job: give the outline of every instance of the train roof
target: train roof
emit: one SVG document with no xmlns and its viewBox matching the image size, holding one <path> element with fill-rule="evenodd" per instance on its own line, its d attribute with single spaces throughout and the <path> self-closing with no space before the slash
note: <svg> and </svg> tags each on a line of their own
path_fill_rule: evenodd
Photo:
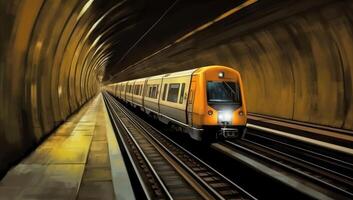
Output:
<svg viewBox="0 0 353 200">
<path fill-rule="evenodd" d="M 129 82 L 139 81 L 143 81 L 147 79 L 150 80 L 154 80 L 164 78 L 169 78 L 176 77 L 187 76 L 193 74 L 193 73 L 198 74 L 203 73 L 208 70 L 210 69 L 219 68 L 227 68 L 233 70 L 237 72 L 238 71 L 233 68 L 219 65 L 212 65 L 208 66 L 205 66 L 203 67 L 186 70 L 170 73 L 153 76 L 142 78 L 136 79 L 120 82 L 121 84 Z M 114 84 L 110 84 L 113 85 L 115 85 Z M 118 83 L 114 83 L 116 84 Z"/>
</svg>

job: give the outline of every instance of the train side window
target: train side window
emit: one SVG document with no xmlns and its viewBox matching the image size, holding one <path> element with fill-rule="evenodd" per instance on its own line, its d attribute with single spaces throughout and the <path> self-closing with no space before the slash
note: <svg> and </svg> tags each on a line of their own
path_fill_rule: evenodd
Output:
<svg viewBox="0 0 353 200">
<path fill-rule="evenodd" d="M 153 86 L 152 84 L 151 89 L 150 97 L 153 98 L 155 89 L 154 84 Z"/>
<path fill-rule="evenodd" d="M 139 95 L 140 87 L 140 85 L 135 85 L 135 89 L 134 93 L 135 95 Z"/>
<path fill-rule="evenodd" d="M 152 87 L 152 93 L 151 98 L 155 98 L 154 97 L 156 93 L 156 86 L 154 84 Z"/>
<path fill-rule="evenodd" d="M 184 97 L 185 83 L 182 83 L 180 95 L 179 100 L 179 104 L 182 104 L 183 102 Z"/>
<path fill-rule="evenodd" d="M 166 97 L 166 93 L 168 84 L 164 84 L 163 92 L 162 97 L 163 102 L 164 101 Z"/>
<path fill-rule="evenodd" d="M 168 101 L 177 103 L 178 101 L 178 96 L 180 85 L 181 84 L 177 84 L 173 83 L 174 84 L 170 84 L 169 86 L 167 100 Z"/>
<path fill-rule="evenodd" d="M 158 91 L 159 85 L 157 83 L 155 86 L 155 93 L 154 98 L 156 99 L 158 95 Z"/>
<path fill-rule="evenodd" d="M 153 85 L 152 94 L 151 98 L 157 98 L 158 86 L 159 85 Z"/>
<path fill-rule="evenodd" d="M 149 91 L 147 96 L 150 97 L 152 96 L 152 92 L 153 88 L 150 84 L 148 87 L 148 91 Z"/>
</svg>

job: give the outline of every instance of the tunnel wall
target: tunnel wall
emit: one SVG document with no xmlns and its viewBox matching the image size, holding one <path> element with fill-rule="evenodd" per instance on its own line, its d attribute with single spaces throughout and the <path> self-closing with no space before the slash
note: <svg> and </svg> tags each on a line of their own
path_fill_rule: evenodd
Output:
<svg viewBox="0 0 353 200">
<path fill-rule="evenodd" d="M 68 1 L 18 0 L 10 1 L 0 0 L 0 22 L 1 26 L 0 37 L 0 103 L 1 107 L 0 116 L 0 176 L 14 163 L 33 148 L 54 129 L 92 97 L 96 94 L 99 87 L 99 81 L 97 77 L 102 74 L 102 69 L 98 70 L 97 56 L 100 52 L 86 36 L 95 20 L 89 9 L 85 15 L 81 12 L 86 1 L 72 0 Z"/>
<path fill-rule="evenodd" d="M 211 27 L 183 42 L 175 43 L 169 48 L 128 68 L 123 74 L 129 75 L 128 79 L 143 76 L 137 69 L 146 69 L 143 73 L 156 74 L 165 73 L 167 68 L 175 70 L 180 70 L 215 64 L 230 66 L 240 71 L 244 82 L 247 105 L 250 112 L 334 127 L 353 130 L 353 100 L 352 96 L 353 76 L 353 32 L 352 28 L 353 12 L 353 1 L 336 1 L 327 3 L 308 7 L 300 5 L 276 11 L 269 11 L 261 18 L 247 21 L 242 24 L 227 22 Z"/>
</svg>

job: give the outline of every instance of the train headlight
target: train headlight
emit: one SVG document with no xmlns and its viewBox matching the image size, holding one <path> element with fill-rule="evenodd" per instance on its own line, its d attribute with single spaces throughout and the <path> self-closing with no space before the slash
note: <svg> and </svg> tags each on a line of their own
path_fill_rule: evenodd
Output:
<svg viewBox="0 0 353 200">
<path fill-rule="evenodd" d="M 224 78 L 224 72 L 219 72 L 218 75 L 219 78 Z"/>
<path fill-rule="evenodd" d="M 219 122 L 231 122 L 232 120 L 232 111 L 219 111 L 218 118 Z"/>
<path fill-rule="evenodd" d="M 212 109 L 211 111 L 210 109 L 208 112 L 208 115 L 212 115 L 213 113 Z"/>
</svg>

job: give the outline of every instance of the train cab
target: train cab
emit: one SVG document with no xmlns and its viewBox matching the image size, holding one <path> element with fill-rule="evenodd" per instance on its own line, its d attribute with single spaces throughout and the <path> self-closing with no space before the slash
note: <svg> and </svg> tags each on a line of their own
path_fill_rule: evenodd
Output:
<svg viewBox="0 0 353 200">
<path fill-rule="evenodd" d="M 190 103 L 192 104 L 192 108 L 187 111 L 192 113 L 192 126 L 200 130 L 203 132 L 197 135 L 203 138 L 217 138 L 215 139 L 223 138 L 240 137 L 246 130 L 247 114 L 241 78 L 239 72 L 231 68 L 220 66 L 211 66 L 200 68 L 193 74 L 191 86 L 190 90 L 190 94 L 195 93 L 195 97 L 190 97 Z M 199 140 L 202 138 L 194 138 Z"/>
</svg>

